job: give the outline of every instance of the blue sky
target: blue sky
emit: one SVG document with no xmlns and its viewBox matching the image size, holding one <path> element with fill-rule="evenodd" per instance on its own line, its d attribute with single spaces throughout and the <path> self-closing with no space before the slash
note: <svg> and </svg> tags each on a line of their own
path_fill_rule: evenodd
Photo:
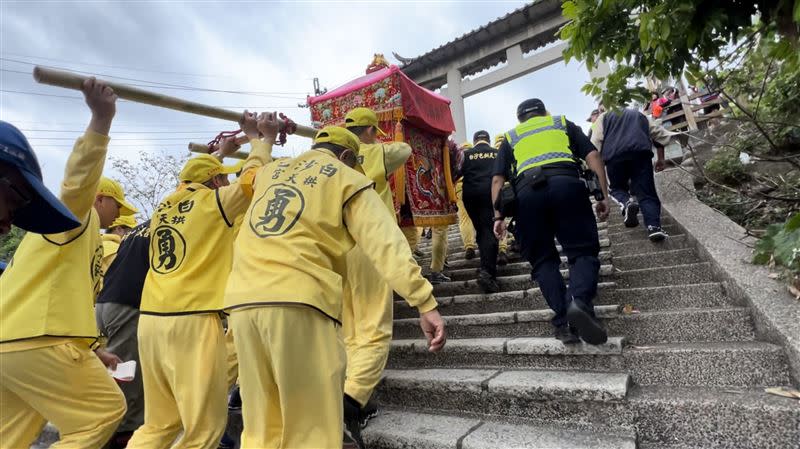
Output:
<svg viewBox="0 0 800 449">
<path fill-rule="evenodd" d="M 36 84 L 29 73 L 35 63 L 123 78 L 114 81 L 148 86 L 151 90 L 232 109 L 280 110 L 299 123 L 309 124 L 309 110 L 296 107 L 312 90 L 312 78 L 318 77 L 323 87 L 333 88 L 363 73 L 374 52 L 384 53 L 393 64 L 392 50 L 405 57 L 420 55 L 525 4 L 520 1 L 462 2 L 170 2 L 38 1 L 0 1 L 0 118 L 24 129 L 42 162 L 46 184 L 56 192 L 72 142 L 84 129 L 90 115 L 77 92 Z M 541 97 L 551 112 L 563 114 L 582 126 L 594 102 L 579 91 L 590 76 L 582 66 L 574 62 L 567 65 L 561 63 L 466 99 L 467 136 L 481 128 L 497 134 L 515 125 L 515 106 L 526 97 Z M 132 103 L 120 103 L 111 134 L 110 157 L 135 158 L 139 152 L 163 150 L 184 154 L 187 141 L 207 141 L 219 131 L 237 128 L 235 124 Z M 307 148 L 309 140 L 291 136 L 286 146 L 275 151 L 276 155 L 298 154 Z M 196 88 L 253 92 L 248 95 L 201 91 Z"/>
</svg>

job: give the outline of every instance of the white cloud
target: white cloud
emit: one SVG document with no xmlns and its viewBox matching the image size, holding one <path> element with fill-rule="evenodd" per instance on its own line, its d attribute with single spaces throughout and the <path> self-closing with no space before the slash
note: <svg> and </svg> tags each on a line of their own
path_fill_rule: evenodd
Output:
<svg viewBox="0 0 800 449">
<path fill-rule="evenodd" d="M 292 106 L 278 109 L 304 125 L 310 123 L 309 110 L 296 107 L 312 89 L 311 77 L 319 77 L 322 86 L 331 89 L 363 74 L 374 53 L 383 53 L 391 60 L 391 51 L 407 57 L 418 56 L 523 5 L 524 1 L 440 2 L 44 2 L 0 2 L 0 58 L 34 61 L 79 70 L 131 78 L 207 88 L 250 91 L 294 92 L 297 98 L 276 98 L 184 90 L 152 89 L 163 93 L 213 105 L 258 107 Z M 514 125 L 516 105 L 525 98 L 540 95 L 550 109 L 564 114 L 581 125 L 593 103 L 578 90 L 589 75 L 577 66 L 560 64 L 467 99 L 467 135 L 482 127 L 496 134 Z M 88 121 L 89 112 L 81 100 L 0 93 L 0 118 L 29 130 L 65 130 L 64 134 L 38 131 L 27 132 L 44 168 L 46 184 L 57 192 L 71 144 Z M 232 123 L 121 101 L 113 128 L 109 156 L 135 158 L 138 152 L 165 149 L 172 152 L 185 152 L 188 141 L 207 142 L 218 132 L 236 128 Z M 0 59 L 0 89 L 75 96 L 80 93 L 34 83 L 29 73 L 33 66 Z M 276 155 L 298 154 L 309 146 L 306 138 L 290 137 L 286 147 L 275 150 Z M 64 140 L 44 140 L 55 136 Z"/>
</svg>

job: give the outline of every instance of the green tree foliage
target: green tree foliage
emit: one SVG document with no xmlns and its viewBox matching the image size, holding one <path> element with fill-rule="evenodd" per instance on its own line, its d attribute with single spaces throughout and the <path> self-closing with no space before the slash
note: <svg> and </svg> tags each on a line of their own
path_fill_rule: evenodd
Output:
<svg viewBox="0 0 800 449">
<path fill-rule="evenodd" d="M 25 233 L 22 229 L 13 226 L 11 230 L 7 235 L 0 236 L 0 261 L 8 262 L 12 258 L 14 253 L 19 245 Z"/>
<path fill-rule="evenodd" d="M 616 67 L 608 77 L 595 79 L 583 88 L 588 94 L 600 97 L 605 105 L 627 104 L 632 100 L 644 102 L 650 99 L 640 80 L 649 77 L 660 79 L 680 76 L 686 71 L 699 74 L 710 69 L 721 69 L 730 63 L 735 63 L 736 56 L 751 43 L 764 38 L 773 45 L 771 51 L 776 57 L 797 59 L 800 16 L 800 0 L 722 1 L 694 0 L 569 0 L 562 3 L 563 13 L 571 21 L 561 29 L 560 37 L 571 44 L 565 52 L 566 60 L 573 58 L 584 61 L 590 70 L 601 61 L 615 61 Z M 605 83 L 605 91 L 600 87 Z"/>
</svg>

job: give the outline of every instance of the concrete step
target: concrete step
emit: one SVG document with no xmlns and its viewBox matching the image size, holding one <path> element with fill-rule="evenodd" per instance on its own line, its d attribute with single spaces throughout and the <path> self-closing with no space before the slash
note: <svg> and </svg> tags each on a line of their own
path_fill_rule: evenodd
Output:
<svg viewBox="0 0 800 449">
<path fill-rule="evenodd" d="M 531 271 L 531 265 L 527 262 L 516 262 L 518 263 L 509 264 L 503 267 L 497 267 L 497 280 L 502 280 L 511 276 L 525 275 L 530 277 Z M 444 271 L 453 281 L 466 281 L 478 278 L 478 268 L 463 268 L 459 270 L 448 269 Z M 614 268 L 609 264 L 604 264 L 600 266 L 600 276 L 609 276 L 614 274 Z M 566 266 L 560 270 L 564 279 L 569 279 L 569 272 Z"/>
<path fill-rule="evenodd" d="M 653 444 L 665 445 L 671 449 L 676 447 L 712 449 L 733 448 L 784 449 L 800 447 L 800 407 L 797 400 L 767 394 L 761 389 L 717 389 L 702 387 L 653 387 L 633 387 L 628 396 L 627 402 L 635 419 L 635 426 L 640 444 L 651 449 Z"/>
<path fill-rule="evenodd" d="M 629 343 L 637 345 L 650 345 L 658 343 L 707 341 L 716 342 L 735 340 L 742 341 L 754 340 L 753 327 L 749 309 L 740 307 L 725 307 L 709 309 L 683 309 L 627 314 L 616 312 L 614 306 L 596 306 L 596 310 L 610 336 L 624 336 Z M 553 311 L 542 309 L 538 310 L 454 316 L 445 316 L 449 338 L 516 337 L 551 337 L 553 330 L 550 320 Z M 421 332 L 416 318 L 394 320 L 394 337 L 398 339 L 419 338 Z"/>
<path fill-rule="evenodd" d="M 478 284 L 476 279 L 478 275 L 474 275 L 465 280 L 458 279 L 433 286 L 433 293 L 435 297 L 444 296 L 452 296 L 470 294 L 479 294 L 484 292 Z M 519 274 L 515 275 L 498 277 L 497 279 L 501 292 L 520 291 L 535 287 L 535 284 L 531 279 L 530 274 Z M 610 276 L 614 275 L 613 268 L 609 265 L 601 267 L 601 276 Z M 561 274 L 564 279 L 569 279 L 569 274 L 568 270 L 561 270 Z M 462 278 L 466 276 L 462 275 L 457 276 Z"/>
<path fill-rule="evenodd" d="M 628 256 L 646 254 L 652 254 L 679 249 L 693 248 L 687 238 L 686 234 L 672 235 L 662 242 L 651 242 L 647 239 L 636 240 L 618 243 L 612 245 L 611 250 L 614 258 L 621 256 Z"/>
<path fill-rule="evenodd" d="M 710 263 L 705 262 L 691 264 L 623 271 L 614 270 L 613 265 L 602 265 L 599 273 L 602 280 L 612 281 L 622 288 L 655 287 L 669 285 L 680 285 L 711 282 L 715 280 L 715 275 Z M 477 282 L 477 274 L 474 270 L 458 271 L 454 281 L 435 285 L 433 292 L 435 296 L 451 296 L 483 293 L 482 289 Z M 524 290 L 536 287 L 528 271 L 523 274 L 510 275 L 498 277 L 498 282 L 501 292 Z M 563 279 L 569 279 L 569 271 L 563 268 L 561 272 Z M 518 270 L 525 265 L 517 265 Z"/>
<path fill-rule="evenodd" d="M 713 271 L 711 264 L 707 262 L 701 262 L 699 263 L 685 264 L 665 267 L 647 268 L 624 271 L 619 271 L 613 276 L 613 280 L 621 288 L 632 288 L 671 285 L 680 285 L 710 282 L 714 281 L 716 276 Z"/>
<path fill-rule="evenodd" d="M 448 263 L 461 260 L 464 260 L 464 249 L 449 249 L 447 257 Z M 427 267 L 430 263 L 431 256 L 427 252 L 424 257 L 416 259 L 421 266 Z M 601 251 L 607 250 L 612 243 L 606 238 L 602 238 L 599 240 Z M 522 261 L 520 254 L 512 252 L 509 257 L 511 261 Z M 556 247 L 559 252 L 561 252 L 562 248 L 558 243 Z"/>
<path fill-rule="evenodd" d="M 593 433 L 582 429 L 526 424 L 510 424 L 479 418 L 428 414 L 388 409 L 381 411 L 378 417 L 370 421 L 369 425 L 363 432 L 366 446 L 373 449 L 517 449 L 524 448 L 547 449 L 636 449 L 635 436 L 630 432 L 624 436 L 609 435 L 597 432 Z"/>
<path fill-rule="evenodd" d="M 460 237 L 452 240 L 448 239 L 448 251 L 453 252 L 459 252 L 464 251 L 464 246 L 462 241 Z M 420 242 L 418 245 L 418 249 L 424 253 L 429 254 L 431 250 L 432 246 L 432 241 L 425 240 L 425 242 Z M 598 236 L 602 239 L 608 237 L 608 230 L 604 229 L 598 231 Z"/>
<path fill-rule="evenodd" d="M 637 310 L 642 312 L 673 309 L 715 307 L 734 305 L 731 299 L 725 294 L 721 284 L 715 282 L 674 286 L 665 286 L 621 289 L 613 282 L 601 282 L 598 286 L 598 296 L 595 300 L 596 305 L 617 304 L 629 304 Z M 528 310 L 547 307 L 539 287 L 522 291 L 514 291 L 489 294 L 475 294 L 451 296 L 436 296 L 440 312 L 445 315 L 457 315 Z M 412 318 L 418 316 L 418 312 L 402 300 L 395 300 L 394 309 L 396 318 Z"/>
<path fill-rule="evenodd" d="M 480 260 L 478 256 L 473 260 L 463 260 L 449 264 L 449 267 L 444 271 L 454 280 L 467 280 L 476 278 L 480 265 Z M 503 266 L 497 266 L 497 277 L 518 275 L 531 273 L 531 265 L 526 261 L 519 261 Z M 608 251 L 604 251 L 599 254 L 599 259 L 602 265 L 610 265 L 611 259 L 611 253 Z M 567 259 L 563 255 L 561 266 L 562 270 L 568 269 Z M 457 268 L 453 265 L 461 266 L 463 268 Z M 465 267 L 464 265 L 470 265 Z"/>
<path fill-rule="evenodd" d="M 453 369 L 422 369 L 418 370 L 386 370 L 376 394 L 380 403 L 392 406 L 410 406 L 425 410 L 466 412 L 526 418 L 549 423 L 592 424 L 607 427 L 618 426 L 617 412 L 625 408 L 623 403 L 630 384 L 630 377 L 625 373 L 598 373 L 569 371 Z"/>
<path fill-rule="evenodd" d="M 625 228 L 625 230 L 617 230 L 609 231 L 607 236 L 612 242 L 617 244 L 629 241 L 640 241 L 644 239 L 648 239 L 648 233 L 646 228 L 642 226 L 635 228 Z M 682 232 L 677 226 L 673 225 L 671 226 L 664 226 L 663 230 L 672 235 L 682 234 Z"/>
<path fill-rule="evenodd" d="M 606 222 L 606 226 L 609 230 L 611 232 L 622 230 L 634 229 L 636 228 L 629 228 L 625 226 L 622 218 L 623 217 L 613 212 L 609 218 Z M 667 226 L 675 225 L 676 224 L 674 220 L 671 216 L 666 215 L 662 215 L 661 219 L 661 223 L 662 227 Z M 643 227 L 643 220 L 641 214 L 639 214 L 640 224 L 636 227 L 641 228 Z"/>
<path fill-rule="evenodd" d="M 606 344 L 595 346 L 586 344 L 566 345 L 551 337 L 532 337 L 500 338 L 450 339 L 442 353 L 434 354 L 428 353 L 426 340 L 393 340 L 388 366 L 392 368 L 462 368 L 469 367 L 492 368 L 569 369 L 588 371 L 628 372 L 636 384 L 648 385 L 703 386 L 725 387 L 730 386 L 752 387 L 790 384 L 790 379 L 785 355 L 781 347 L 763 342 L 739 342 L 659 344 L 648 346 L 625 345 L 623 337 L 610 337 Z"/>
<path fill-rule="evenodd" d="M 656 254 L 645 254 L 613 257 L 613 265 L 621 271 L 649 268 L 661 267 L 701 262 L 700 258 L 694 250 L 690 248 L 662 251 Z"/>
<path fill-rule="evenodd" d="M 445 270 L 445 272 L 452 273 L 458 270 L 463 270 L 471 267 L 474 270 L 481 266 L 480 252 L 476 250 L 475 258 L 470 260 L 464 259 L 456 260 L 447 262 L 448 266 Z M 521 264 L 528 267 L 526 273 L 530 271 L 530 266 L 527 261 L 523 259 L 520 255 L 512 253 L 508 255 L 514 261 L 503 267 L 498 265 L 497 269 L 502 273 L 504 269 L 516 265 Z M 600 251 L 598 258 L 601 264 L 606 264 L 611 263 L 611 251 Z M 567 256 L 561 256 L 561 268 L 567 268 Z"/>
</svg>

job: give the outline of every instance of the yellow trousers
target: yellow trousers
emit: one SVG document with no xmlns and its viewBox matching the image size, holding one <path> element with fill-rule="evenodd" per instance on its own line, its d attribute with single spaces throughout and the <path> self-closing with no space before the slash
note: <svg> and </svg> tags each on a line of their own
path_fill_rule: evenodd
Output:
<svg viewBox="0 0 800 449">
<path fill-rule="evenodd" d="M 367 403 L 375 387 L 379 381 L 388 358 L 392 336 L 393 304 L 393 291 L 383 280 L 358 245 L 347 256 L 347 279 L 344 286 L 344 294 L 342 326 L 347 357 L 346 377 L 344 392 L 363 406 Z"/>
<path fill-rule="evenodd" d="M 175 316 L 157 316 L 142 314 L 139 321 L 138 335 L 140 357 L 142 368 L 145 403 L 145 423 L 135 432 L 128 445 L 128 449 L 190 448 L 197 449 L 216 449 L 224 431 L 227 419 L 226 352 L 222 324 L 218 314 L 195 314 Z M 174 441 L 182 433 L 180 440 Z"/>
<path fill-rule="evenodd" d="M 476 232 L 464 205 L 462 195 L 462 189 L 463 187 L 461 182 L 456 184 L 456 189 L 458 211 L 457 213 L 459 222 L 458 223 L 461 237 L 465 250 L 470 248 L 474 249 L 477 247 L 476 240 Z"/>
<path fill-rule="evenodd" d="M 343 388 L 345 368 L 345 353 L 338 324 L 311 307 L 301 305 L 275 306 L 234 309 L 230 317 L 236 348 L 239 355 L 239 381 L 243 403 L 243 431 L 241 439 L 241 449 L 341 449 L 343 426 Z"/>
<path fill-rule="evenodd" d="M 230 390 L 236 382 L 238 377 L 238 358 L 235 347 L 234 341 L 233 332 L 229 325 L 228 329 L 225 332 L 226 364 L 226 380 L 227 390 Z"/>
<path fill-rule="evenodd" d="M 104 445 L 114 432 L 126 412 L 126 401 L 121 391 L 102 363 L 92 351 L 79 343 L 68 342 L 57 345 L 0 354 L 0 447 L 10 449 L 29 448 L 49 420 L 59 429 L 61 439 L 50 448 L 88 448 L 97 449 Z"/>
<path fill-rule="evenodd" d="M 432 228 L 431 263 L 430 268 L 432 272 L 440 272 L 443 270 L 447 249 L 447 232 L 448 226 L 436 226 Z"/>
<path fill-rule="evenodd" d="M 420 229 L 411 225 L 410 227 L 401 227 L 401 230 L 406 238 L 412 251 L 416 250 L 418 246 L 420 239 Z"/>
</svg>

